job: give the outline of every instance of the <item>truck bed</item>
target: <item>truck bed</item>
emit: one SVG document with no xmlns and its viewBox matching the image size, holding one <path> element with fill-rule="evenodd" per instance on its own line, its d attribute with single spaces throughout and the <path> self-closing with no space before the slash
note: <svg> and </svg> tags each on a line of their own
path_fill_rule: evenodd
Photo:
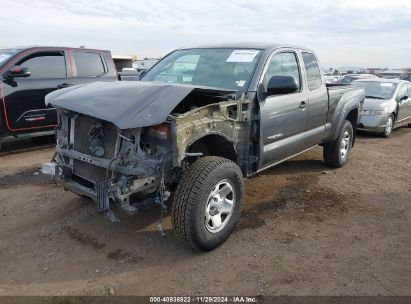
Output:
<svg viewBox="0 0 411 304">
<path fill-rule="evenodd" d="M 327 86 L 327 89 L 329 101 L 329 108 L 327 120 L 327 123 L 335 124 L 334 120 L 338 118 L 342 109 L 338 105 L 342 99 L 345 99 L 344 103 L 346 104 L 351 100 L 356 100 L 360 102 L 360 106 L 358 110 L 357 121 L 358 124 L 362 116 L 365 93 L 364 89 L 360 87 L 350 86 L 351 85 L 346 85 L 342 86 L 330 86 L 332 87 Z M 353 127 L 356 128 L 355 124 Z M 339 109 L 338 111 L 337 106 Z"/>
<path fill-rule="evenodd" d="M 348 98 L 360 97 L 362 93 L 363 95 L 365 91 L 361 88 L 348 85 L 349 86 L 345 85 L 341 86 L 340 85 L 336 86 L 327 86 L 327 88 L 329 99 L 329 103 L 330 105 L 339 101 L 343 95 Z"/>
</svg>

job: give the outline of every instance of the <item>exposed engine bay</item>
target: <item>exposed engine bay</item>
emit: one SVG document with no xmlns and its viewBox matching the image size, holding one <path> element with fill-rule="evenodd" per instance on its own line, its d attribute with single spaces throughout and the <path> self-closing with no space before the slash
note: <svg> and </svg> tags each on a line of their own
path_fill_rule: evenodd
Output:
<svg viewBox="0 0 411 304">
<path fill-rule="evenodd" d="M 194 92 L 186 96 L 174 109 L 163 123 L 142 127 L 122 129 L 111 122 L 62 108 L 57 105 L 58 119 L 56 154 L 55 180 L 65 184 L 66 188 L 78 194 L 87 196 L 96 201 L 98 212 L 104 213 L 113 221 L 117 220 L 109 204 L 113 203 L 129 214 L 135 214 L 139 210 L 156 203 L 163 206 L 184 171 L 191 163 L 204 154 L 213 155 L 213 145 L 205 151 L 201 142 L 205 140 L 214 141 L 214 149 L 226 149 L 227 157 L 244 164 L 244 170 L 247 170 L 250 152 L 250 136 L 252 128 L 253 106 L 251 100 L 239 99 L 231 96 L 201 92 Z"/>
</svg>

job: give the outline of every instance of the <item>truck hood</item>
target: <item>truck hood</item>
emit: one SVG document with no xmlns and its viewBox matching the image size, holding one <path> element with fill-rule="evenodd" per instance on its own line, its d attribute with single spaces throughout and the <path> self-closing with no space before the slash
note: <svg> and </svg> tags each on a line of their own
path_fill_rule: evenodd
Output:
<svg viewBox="0 0 411 304">
<path fill-rule="evenodd" d="M 47 95 L 45 101 L 46 105 L 51 105 L 57 108 L 62 108 L 94 117 L 111 122 L 121 129 L 142 127 L 159 124 L 165 121 L 173 109 L 185 98 L 190 94 L 194 92 L 207 94 L 215 96 L 222 96 L 233 93 L 235 91 L 223 90 L 215 88 L 177 84 L 142 82 L 127 82 L 117 81 L 115 82 L 99 82 L 83 85 L 79 85 L 55 91 Z"/>
</svg>

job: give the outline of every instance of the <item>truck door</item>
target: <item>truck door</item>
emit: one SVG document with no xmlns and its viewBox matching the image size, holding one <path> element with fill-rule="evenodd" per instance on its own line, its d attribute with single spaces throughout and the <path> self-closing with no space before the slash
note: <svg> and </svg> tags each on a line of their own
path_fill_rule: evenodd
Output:
<svg viewBox="0 0 411 304">
<path fill-rule="evenodd" d="M 102 56 L 99 52 L 95 52 L 87 50 L 82 51 L 78 50 L 73 50 L 72 53 L 74 59 L 75 71 L 75 85 L 87 83 L 106 80 L 102 77 L 108 72 L 108 68 Z M 109 81 L 118 80 L 116 79 L 111 79 L 110 77 Z"/>
<path fill-rule="evenodd" d="M 307 147 L 310 147 L 320 143 L 324 140 L 325 132 L 325 127 L 328 111 L 328 95 L 327 91 L 318 62 L 314 54 L 307 52 L 302 52 L 302 56 L 304 64 L 306 78 L 305 79 L 308 90 L 308 117 L 306 139 L 306 143 Z"/>
<path fill-rule="evenodd" d="M 299 87 L 298 91 L 294 93 L 269 96 L 260 101 L 260 108 L 261 118 L 260 129 L 263 148 L 262 158 L 260 161 L 260 169 L 271 165 L 304 150 L 305 146 L 305 139 L 303 133 L 306 129 L 307 125 L 307 117 L 308 113 L 307 109 L 308 97 L 302 80 L 300 63 L 296 52 L 292 50 L 286 51 L 283 50 L 272 55 L 268 62 L 261 85 L 266 88 L 269 80 L 273 76 L 290 76 L 294 77 Z"/>
<path fill-rule="evenodd" d="M 45 95 L 59 88 L 64 87 L 70 82 L 67 75 L 65 51 L 57 51 L 49 50 L 31 53 L 20 60 L 16 62 L 15 66 L 20 66 L 28 69 L 31 74 L 28 78 L 14 78 L 4 80 L 4 102 L 7 115 L 6 116 L 9 131 L 20 133 L 24 133 L 40 131 L 53 128 L 57 124 L 56 112 L 54 108 L 45 106 Z"/>
</svg>

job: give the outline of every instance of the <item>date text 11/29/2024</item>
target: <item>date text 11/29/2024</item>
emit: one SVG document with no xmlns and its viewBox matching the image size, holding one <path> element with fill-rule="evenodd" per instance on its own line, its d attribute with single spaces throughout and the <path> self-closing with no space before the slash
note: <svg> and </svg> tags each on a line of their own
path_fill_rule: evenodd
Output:
<svg viewBox="0 0 411 304">
<path fill-rule="evenodd" d="M 187 296 L 169 296 L 171 297 L 164 296 L 158 297 L 154 296 L 150 298 L 150 303 L 258 303 L 258 302 L 256 297 L 240 296 L 229 296 L 231 297 L 223 296 L 197 296 L 193 297 Z"/>
</svg>

